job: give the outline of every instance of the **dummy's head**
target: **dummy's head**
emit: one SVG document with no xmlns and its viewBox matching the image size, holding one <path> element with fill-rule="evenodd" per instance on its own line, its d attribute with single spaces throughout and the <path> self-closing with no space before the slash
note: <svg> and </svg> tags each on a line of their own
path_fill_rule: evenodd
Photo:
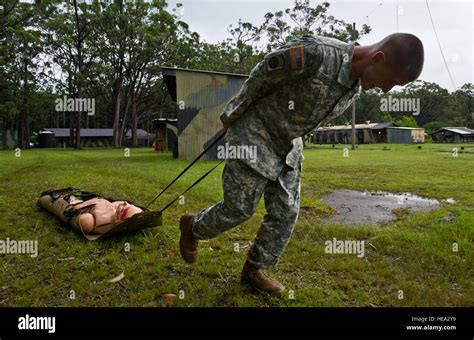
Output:
<svg viewBox="0 0 474 340">
<path fill-rule="evenodd" d="M 118 221 L 122 221 L 123 220 L 131 217 L 136 214 L 143 212 L 144 211 L 140 208 L 127 202 L 123 201 L 122 201 L 113 202 L 117 209 L 117 217 Z"/>
<path fill-rule="evenodd" d="M 415 36 L 411 34 L 401 33 L 396 33 L 388 36 L 379 42 L 372 45 L 361 47 L 363 50 L 359 62 L 363 65 L 358 73 L 362 87 L 365 90 L 375 87 L 381 88 L 384 92 L 388 92 L 393 86 L 398 85 L 402 86 L 417 79 L 422 71 L 424 59 L 424 52 L 422 42 Z"/>
<path fill-rule="evenodd" d="M 142 209 L 125 201 L 116 201 L 112 202 L 102 199 L 98 199 L 95 204 L 94 209 L 90 212 L 81 214 L 79 220 L 82 229 L 85 233 L 89 233 L 93 231 L 95 226 L 107 223 L 118 223 L 144 211 Z"/>
</svg>

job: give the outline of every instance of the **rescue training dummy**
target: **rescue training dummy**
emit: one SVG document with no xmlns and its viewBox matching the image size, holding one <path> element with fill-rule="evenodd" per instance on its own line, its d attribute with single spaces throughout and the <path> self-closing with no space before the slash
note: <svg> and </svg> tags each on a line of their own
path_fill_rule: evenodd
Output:
<svg viewBox="0 0 474 340">
<path fill-rule="evenodd" d="M 37 203 L 40 207 L 46 210 L 74 229 L 82 232 L 85 237 L 90 240 L 95 240 L 103 236 L 108 236 L 120 233 L 128 233 L 151 227 L 162 225 L 161 212 L 147 211 L 146 209 L 126 200 L 117 200 L 92 193 L 75 188 L 66 188 L 57 190 L 49 190 L 42 193 Z"/>
</svg>

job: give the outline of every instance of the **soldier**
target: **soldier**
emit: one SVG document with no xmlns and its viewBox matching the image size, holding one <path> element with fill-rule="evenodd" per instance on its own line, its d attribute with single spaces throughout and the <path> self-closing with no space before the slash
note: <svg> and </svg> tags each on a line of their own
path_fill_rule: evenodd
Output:
<svg viewBox="0 0 474 340">
<path fill-rule="evenodd" d="M 280 295 L 285 289 L 281 283 L 265 275 L 262 270 L 273 268 L 287 245 L 298 217 L 300 196 L 300 180 L 302 168 L 302 137 L 319 125 L 323 125 L 342 114 L 351 103 L 361 87 L 366 90 L 379 86 L 385 93 L 395 85 L 404 85 L 418 78 L 423 66 L 424 54 L 421 41 L 412 34 L 395 33 L 375 44 L 364 47 L 321 36 L 307 36 L 291 41 L 265 56 L 263 61 L 257 64 L 237 95 L 229 101 L 220 117 L 227 132 L 226 141 L 229 145 L 257 147 L 257 161 L 245 159 L 226 159 L 222 178 L 224 199 L 196 215 L 186 214 L 180 218 L 180 250 L 182 258 L 189 264 L 197 260 L 198 240 L 210 239 L 248 220 L 253 214 L 260 199 L 264 195 L 266 214 L 250 249 L 240 279 L 261 291 Z"/>
</svg>

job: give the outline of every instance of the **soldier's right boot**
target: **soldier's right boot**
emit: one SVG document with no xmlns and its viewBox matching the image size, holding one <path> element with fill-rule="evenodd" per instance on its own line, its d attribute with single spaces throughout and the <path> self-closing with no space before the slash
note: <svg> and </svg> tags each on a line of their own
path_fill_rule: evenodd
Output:
<svg viewBox="0 0 474 340">
<path fill-rule="evenodd" d="M 246 283 L 258 290 L 266 292 L 271 294 L 278 295 L 282 294 L 285 290 L 285 287 L 281 283 L 276 280 L 269 277 L 261 270 L 253 265 L 247 260 L 243 268 L 241 275 L 241 282 Z"/>
<path fill-rule="evenodd" d="M 180 241 L 180 253 L 184 261 L 188 263 L 192 263 L 196 261 L 197 257 L 198 249 L 198 240 L 193 236 L 192 231 L 192 227 L 193 221 L 195 216 L 191 214 L 184 214 L 180 219 L 180 228 L 181 232 Z"/>
</svg>

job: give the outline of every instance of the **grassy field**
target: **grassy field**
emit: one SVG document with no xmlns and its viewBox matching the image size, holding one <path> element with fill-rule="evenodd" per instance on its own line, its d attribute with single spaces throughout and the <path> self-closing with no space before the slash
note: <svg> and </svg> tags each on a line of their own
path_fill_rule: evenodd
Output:
<svg viewBox="0 0 474 340">
<path fill-rule="evenodd" d="M 474 306 L 474 150 L 465 150 L 453 158 L 450 145 L 446 150 L 425 145 L 420 149 L 413 145 L 399 146 L 363 145 L 344 158 L 341 145 L 335 148 L 311 145 L 306 148 L 303 168 L 301 214 L 291 241 L 279 264 L 269 274 L 280 279 L 295 296 L 273 297 L 252 292 L 248 287 L 240 285 L 239 278 L 246 252 L 264 214 L 263 200 L 252 219 L 242 225 L 207 242 L 201 242 L 198 261 L 192 265 L 185 264 L 179 256 L 178 243 L 179 238 L 178 219 L 184 212 L 196 212 L 221 199 L 221 167 L 185 196 L 185 204 L 176 204 L 165 212 L 163 225 L 137 234 L 90 242 L 74 231 L 62 227 L 54 217 L 40 210 L 35 204 L 40 193 L 46 189 L 73 186 L 116 198 L 124 198 L 144 205 L 186 166 L 187 162 L 173 160 L 170 154 L 159 154 L 147 149 L 132 149 L 126 158 L 123 150 L 98 149 L 80 150 L 24 150 L 18 158 L 13 151 L 0 151 L 0 239 L 39 240 L 38 256 L 34 259 L 28 255 L 0 255 L 0 306 L 374 306 Z M 357 227 L 324 222 L 320 219 L 333 212 L 320 198 L 336 188 L 379 190 L 406 192 L 439 199 L 454 198 L 457 204 L 446 204 L 437 211 L 416 213 L 399 210 L 397 220 L 380 227 L 363 226 Z M 334 237 L 341 240 L 366 240 L 365 257 L 324 253 L 324 242 Z M 215 162 L 200 162 L 152 207 L 158 209 L 185 188 Z M 181 298 L 169 303 L 159 298 L 164 293 L 181 293 Z M 114 284 L 108 281 L 123 272 L 126 278 Z M 455 241 L 459 248 L 457 252 L 451 250 Z M 125 243 L 130 244 L 130 252 L 125 251 Z M 236 242 L 242 251 L 234 251 Z"/>
</svg>

